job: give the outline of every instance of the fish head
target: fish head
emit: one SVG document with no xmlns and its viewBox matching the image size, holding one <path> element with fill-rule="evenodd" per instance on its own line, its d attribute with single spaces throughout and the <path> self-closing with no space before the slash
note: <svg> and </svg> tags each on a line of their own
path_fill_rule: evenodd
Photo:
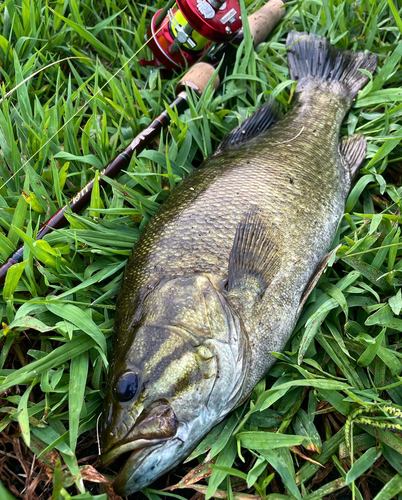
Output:
<svg viewBox="0 0 402 500">
<path fill-rule="evenodd" d="M 159 284 L 148 296 L 143 305 L 143 316 L 130 334 L 132 340 L 120 351 L 115 345 L 101 427 L 101 462 L 104 466 L 124 454 L 125 463 L 114 484 L 115 492 L 121 495 L 128 495 L 143 488 L 184 459 L 195 447 L 205 434 L 233 408 L 238 399 L 246 374 L 244 368 L 246 351 L 239 322 L 225 298 L 208 277 L 201 275 L 171 279 Z"/>
</svg>

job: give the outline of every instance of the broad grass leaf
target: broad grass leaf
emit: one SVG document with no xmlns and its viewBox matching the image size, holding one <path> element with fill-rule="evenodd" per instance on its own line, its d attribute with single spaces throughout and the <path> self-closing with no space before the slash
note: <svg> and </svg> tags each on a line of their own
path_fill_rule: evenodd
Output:
<svg viewBox="0 0 402 500">
<path fill-rule="evenodd" d="M 399 315 L 402 308 L 402 296 L 401 289 L 399 289 L 396 295 L 393 296 L 389 298 L 388 302 L 392 310 L 395 315 Z"/>
<path fill-rule="evenodd" d="M 3 262 L 4 261 L 16 250 L 16 248 L 6 236 L 2 233 L 0 233 L 0 258 Z"/>
<path fill-rule="evenodd" d="M 46 241 L 40 240 L 36 240 L 23 232 L 19 228 L 15 227 L 15 231 L 20 237 L 27 245 L 31 251 L 34 256 L 39 260 L 45 264 L 45 266 L 49 266 L 56 269 L 58 264 L 57 265 L 56 253 L 50 246 Z M 61 257 L 60 259 L 61 263 L 68 264 L 68 263 L 65 259 Z"/>
<path fill-rule="evenodd" d="M 392 321 L 392 320 L 394 316 L 392 311 L 389 305 L 387 304 L 386 304 L 377 311 L 366 319 L 365 324 L 365 325 L 369 326 L 376 325 L 385 325 Z"/>
<path fill-rule="evenodd" d="M 388 430 L 384 430 L 378 427 L 372 427 L 368 425 L 362 424 L 358 424 L 363 427 L 364 427 L 365 431 L 369 434 L 376 438 L 379 442 L 392 448 L 396 452 L 402 456 L 402 438 Z"/>
<path fill-rule="evenodd" d="M 345 255 L 340 258 L 345 261 L 349 265 L 359 272 L 370 281 L 374 285 L 384 291 L 390 289 L 389 285 L 386 281 L 382 276 L 384 273 L 380 270 L 371 265 L 359 258 Z"/>
<path fill-rule="evenodd" d="M 219 438 L 222 432 L 226 427 L 228 423 L 229 419 L 228 418 L 213 428 L 189 456 L 185 461 L 186 463 L 192 460 L 200 455 L 207 453 L 212 447 Z"/>
<path fill-rule="evenodd" d="M 310 494 L 303 497 L 303 500 L 321 500 L 340 490 L 344 488 L 346 484 L 344 479 L 336 479 L 332 481 L 319 488 Z M 357 493 L 357 498 L 361 500 Z"/>
<path fill-rule="evenodd" d="M 217 470 L 226 473 L 227 475 L 231 475 L 235 477 L 238 477 L 244 480 L 246 480 L 248 475 L 234 468 L 230 467 L 226 467 L 211 463 L 210 466 L 213 470 Z"/>
<path fill-rule="evenodd" d="M 330 310 L 338 307 L 338 301 L 331 298 L 324 303 L 318 310 L 315 314 L 310 317 L 306 324 L 306 327 L 301 340 L 299 348 L 298 359 L 298 364 L 300 365 L 306 353 L 309 346 L 320 327 L 327 316 Z"/>
<path fill-rule="evenodd" d="M 22 330 L 33 329 L 42 332 L 42 333 L 54 330 L 56 328 L 53 326 L 48 326 L 41 321 L 36 318 L 32 316 L 16 317 L 13 322 L 7 326 L 11 329 L 17 329 Z"/>
<path fill-rule="evenodd" d="M 98 217 L 101 215 L 100 214 L 97 209 L 104 209 L 104 205 L 102 201 L 100 193 L 99 178 L 99 171 L 95 171 L 95 177 L 93 182 L 93 186 L 91 194 L 90 207 L 90 214 L 94 217 Z"/>
<path fill-rule="evenodd" d="M 353 365 L 354 364 L 354 360 L 351 356 L 347 357 L 341 347 L 342 344 L 329 338 L 320 331 L 316 336 L 317 342 L 322 346 L 325 351 L 336 364 L 340 369 L 352 387 L 354 386 L 363 389 L 364 387 Z M 329 326 L 328 322 L 327 324 L 328 328 Z"/>
<path fill-rule="evenodd" d="M 402 475 L 396 474 L 378 493 L 374 498 L 374 500 L 392 500 L 396 498 L 398 494 L 402 491 Z"/>
<path fill-rule="evenodd" d="M 47 444 L 52 446 L 52 448 L 55 448 L 62 453 L 67 456 L 74 457 L 74 453 L 65 442 L 65 438 L 50 426 L 46 426 L 45 428 L 39 427 L 33 427 L 32 432 L 35 436 Z M 46 453 L 50 449 L 46 448 L 42 453 Z"/>
<path fill-rule="evenodd" d="M 334 454 L 338 452 L 339 446 L 345 441 L 344 432 L 343 428 L 328 439 L 323 443 L 323 450 L 321 455 L 315 453 L 311 458 L 321 464 L 325 464 Z M 309 480 L 320 468 L 320 466 L 316 464 L 310 462 L 306 462 L 300 469 L 296 474 L 296 483 L 300 484 Z"/>
<path fill-rule="evenodd" d="M 388 140 L 384 142 L 384 143 L 378 150 L 365 168 L 369 168 L 373 165 L 381 161 L 385 157 L 396 147 L 397 147 L 400 142 L 402 133 L 402 127 L 395 131 L 395 139 Z"/>
<path fill-rule="evenodd" d="M 386 103 L 391 103 L 398 102 L 402 101 L 402 90 L 395 88 L 390 88 L 371 92 L 367 97 L 361 99 L 357 99 L 354 105 L 356 107 L 365 107 L 377 105 L 383 105 Z"/>
<path fill-rule="evenodd" d="M 202 463 L 197 466 L 184 476 L 180 481 L 170 488 L 170 490 L 181 488 L 187 488 L 192 484 L 197 483 L 201 480 L 205 478 L 210 476 L 212 472 L 211 463 L 207 461 L 206 463 Z"/>
<path fill-rule="evenodd" d="M 155 151 L 151 150 L 152 151 L 144 151 L 139 154 L 138 158 L 142 159 L 143 158 L 151 160 L 160 165 L 166 170 L 171 178 L 171 174 L 169 174 L 169 167 L 174 172 L 173 173 L 177 175 L 181 175 L 182 171 L 180 167 L 176 162 L 171 159 L 168 160 L 167 156 L 159 151 Z M 168 161 L 169 161 L 170 167 L 168 165 Z M 175 182 L 174 186 L 177 183 Z"/>
<path fill-rule="evenodd" d="M 265 459 L 259 458 L 258 458 L 256 462 L 252 468 L 250 470 L 247 475 L 247 485 L 249 489 L 254 483 L 255 483 L 267 466 L 267 463 Z"/>
<path fill-rule="evenodd" d="M 14 371 L 4 379 L 0 386 L 0 392 L 1 392 L 15 385 L 25 383 L 48 370 L 59 366 L 77 355 L 90 349 L 96 345 L 95 340 L 86 335 L 81 335 L 68 342 L 64 345 L 57 348 L 44 358 L 30 363 L 27 365 L 19 369 Z"/>
<path fill-rule="evenodd" d="M 313 387 L 317 389 L 336 390 L 344 390 L 352 388 L 347 384 L 338 381 L 325 379 L 298 379 L 294 380 L 280 384 L 262 393 L 253 409 L 254 411 L 259 410 L 263 411 L 267 407 L 265 403 L 267 401 L 267 397 L 277 392 L 278 391 L 282 392 L 282 391 L 297 387 Z"/>
<path fill-rule="evenodd" d="M 302 498 L 298 488 L 296 484 L 295 477 L 288 468 L 283 458 L 278 454 L 276 450 L 270 449 L 261 449 L 257 451 L 278 473 L 280 475 L 284 485 L 294 497 L 298 500 L 302 500 Z"/>
<path fill-rule="evenodd" d="M 85 163 L 95 167 L 100 171 L 104 166 L 97 156 L 91 154 L 80 156 L 69 153 L 65 151 L 60 151 L 54 155 L 54 158 L 59 159 L 68 160 L 68 162 L 75 161 Z M 64 168 L 60 170 L 60 174 L 65 175 L 64 171 L 68 170 L 68 164 L 64 164 Z M 60 179 L 60 184 L 64 186 L 63 179 Z M 67 170 L 65 167 L 67 166 Z"/>
<path fill-rule="evenodd" d="M 361 194 L 368 184 L 376 181 L 374 175 L 370 174 L 366 174 L 358 180 L 347 198 L 345 210 L 347 212 L 351 212 L 358 200 Z"/>
<path fill-rule="evenodd" d="M 2 499 L 3 500 L 17 500 L 4 486 L 2 482 L 0 480 L 0 496 Z"/>
<path fill-rule="evenodd" d="M 313 422 L 314 416 L 305 412 L 304 410 L 300 408 L 292 422 L 293 427 L 295 434 L 306 436 L 312 443 L 306 444 L 306 448 L 317 453 L 321 453 L 322 447 L 322 443 L 320 435 L 317 430 Z"/>
<path fill-rule="evenodd" d="M 363 474 L 367 471 L 382 454 L 382 450 L 378 448 L 374 447 L 367 450 L 353 465 L 346 475 L 345 481 L 347 485 L 359 478 Z"/>
<path fill-rule="evenodd" d="M 378 353 L 384 339 L 385 331 L 386 333 L 386 328 L 383 328 L 376 338 L 374 344 L 370 345 L 359 358 L 357 361 L 358 366 L 368 366 L 372 362 L 374 358 Z"/>
<path fill-rule="evenodd" d="M 94 321 L 81 309 L 71 304 L 60 304 L 54 301 L 46 303 L 47 309 L 54 314 L 72 323 L 88 335 L 93 338 L 100 347 L 103 353 L 106 353 L 106 341 L 104 335 Z"/>
<path fill-rule="evenodd" d="M 391 349 L 381 346 L 378 352 L 378 357 L 382 360 L 384 364 L 391 373 L 391 374 L 396 376 L 400 375 L 402 369 L 402 365 L 400 360 Z M 379 384 L 380 387 L 384 384 Z"/>
<path fill-rule="evenodd" d="M 12 297 L 17 287 L 19 281 L 26 266 L 28 262 L 28 260 L 15 264 L 8 269 L 3 290 L 3 300 L 10 300 Z"/>
<path fill-rule="evenodd" d="M 23 197 L 21 196 L 19 200 L 15 209 L 12 221 L 8 235 L 8 238 L 12 244 L 16 246 L 21 236 L 21 230 L 19 233 L 19 228 L 24 227 L 24 224 L 28 206 Z M 24 184 L 24 190 L 30 189 L 27 178 Z"/>
<path fill-rule="evenodd" d="M 55 297 L 55 300 L 60 300 L 71 295 L 76 293 L 82 290 L 87 290 L 93 285 L 107 279 L 107 278 L 121 270 L 125 267 L 127 261 L 124 261 L 119 263 L 106 266 L 106 267 L 76 286 L 63 293 L 60 294 Z"/>
<path fill-rule="evenodd" d="M 331 297 L 336 300 L 341 307 L 345 315 L 346 319 L 348 318 L 348 304 L 345 296 L 340 289 L 336 286 L 330 283 L 326 283 L 321 286 L 321 287 L 324 292 Z"/>
<path fill-rule="evenodd" d="M 216 465 L 224 467 L 231 467 L 235 459 L 237 452 L 236 439 L 235 437 L 231 437 L 226 447 L 221 452 L 218 457 L 216 461 Z M 221 483 L 228 474 L 215 468 L 211 474 L 206 494 L 205 496 L 206 500 L 211 499 Z"/>
<path fill-rule="evenodd" d="M 305 436 L 299 436 L 275 433 L 256 431 L 247 431 L 239 433 L 236 437 L 240 442 L 242 447 L 249 449 L 258 450 L 267 449 L 269 450 L 282 447 L 298 446 L 307 440 Z"/>
<path fill-rule="evenodd" d="M 30 205 L 31 209 L 38 213 L 44 213 L 45 211 L 41 204 L 39 202 L 37 197 L 34 192 L 29 191 L 29 195 L 23 192 L 22 191 L 22 195 L 26 202 Z"/>
<path fill-rule="evenodd" d="M 373 214 L 369 230 L 369 234 L 373 234 L 377 229 L 383 218 L 383 214 Z"/>
<path fill-rule="evenodd" d="M 344 396 L 335 390 L 328 390 L 321 388 L 319 391 L 321 396 L 324 401 L 328 401 L 335 409 L 345 416 L 349 415 L 350 411 L 350 403 L 346 402 Z"/>
<path fill-rule="evenodd" d="M 5 58 L 6 54 L 9 60 L 10 61 L 11 61 L 13 57 L 13 50 L 11 45 L 8 41 L 4 36 L 0 35 L 0 48 L 3 53 L 1 59 Z"/>
<path fill-rule="evenodd" d="M 376 438 L 365 432 L 361 434 L 354 435 L 353 440 L 353 450 L 355 453 L 364 451 L 376 445 Z M 347 443 L 342 443 L 339 448 L 339 457 L 343 459 L 350 456 L 350 451 L 346 444 Z M 397 454 L 400 458 L 399 454 Z M 385 445 L 384 448 L 385 450 Z"/>
<path fill-rule="evenodd" d="M 20 426 L 22 436 L 24 440 L 28 447 L 30 446 L 30 428 L 28 410 L 28 399 L 31 392 L 33 388 L 39 379 L 35 379 L 31 385 L 27 388 L 22 396 L 18 405 L 18 415 L 17 419 Z"/>
<path fill-rule="evenodd" d="M 380 67 L 374 79 L 373 84 L 372 91 L 377 91 L 381 89 L 384 84 L 395 70 L 402 57 L 402 47 L 399 43 L 388 59 L 387 59 L 382 67 Z M 387 0 L 390 8 L 392 12 L 394 18 L 398 26 L 400 31 L 402 32 L 402 25 L 400 16 L 392 1 L 393 0 Z"/>
<path fill-rule="evenodd" d="M 222 429 L 220 435 L 218 436 L 210 450 L 209 457 L 210 460 L 223 450 L 230 438 L 234 430 L 238 424 L 246 408 L 242 407 L 234 411 L 233 413 Z"/>
<path fill-rule="evenodd" d="M 89 361 L 87 351 L 71 359 L 70 376 L 68 397 L 69 405 L 69 427 L 70 449 L 74 452 L 76 447 L 78 436 L 78 432 L 80 421 L 80 416 L 83 405 L 88 371 L 88 365 Z"/>
<path fill-rule="evenodd" d="M 258 409 L 262 412 L 263 411 L 268 408 L 286 394 L 290 388 L 291 387 L 285 387 L 269 394 L 264 398 L 264 402 L 262 403 Z"/>
<path fill-rule="evenodd" d="M 83 26 L 77 23 L 66 18 L 56 11 L 48 7 L 54 14 L 65 22 L 69 26 L 76 31 L 78 35 L 84 39 L 97 50 L 101 53 L 110 61 L 115 60 L 116 54 L 94 36 Z"/>
<path fill-rule="evenodd" d="M 390 446 L 383 444 L 383 454 L 385 458 L 398 473 L 402 474 L 402 458 L 401 454 L 396 451 Z"/>
</svg>

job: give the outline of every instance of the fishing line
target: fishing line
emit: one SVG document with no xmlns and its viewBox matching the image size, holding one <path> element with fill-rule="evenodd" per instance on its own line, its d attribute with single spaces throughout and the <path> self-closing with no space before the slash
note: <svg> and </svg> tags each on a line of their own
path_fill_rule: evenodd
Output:
<svg viewBox="0 0 402 500">
<path fill-rule="evenodd" d="M 354 253 L 341 256 L 340 258 L 345 259 L 345 258 L 354 257 L 354 256 L 366 254 L 371 252 L 378 251 L 385 248 L 391 248 L 396 246 L 400 246 L 402 245 L 402 241 L 401 243 L 396 243 L 385 245 L 378 247 L 359 252 Z"/>
<path fill-rule="evenodd" d="M 3 98 L 0 99 L 0 105 L 2 104 L 4 99 L 8 99 L 18 88 L 35 76 L 41 72 L 47 69 L 56 64 L 63 62 L 67 60 L 76 59 L 83 59 L 94 60 L 90 58 L 82 56 L 72 56 L 56 61 L 55 61 L 41 68 L 35 72 L 31 75 L 27 77 L 18 84 L 12 89 L 5 94 Z"/>
<path fill-rule="evenodd" d="M 87 102 L 83 105 L 61 126 L 59 130 L 54 133 L 27 161 L 6 181 L 0 186 L 0 190 L 9 183 L 30 161 L 43 149 L 69 124 L 83 109 L 87 107 L 90 102 L 124 69 L 139 53 L 143 49 L 147 46 L 149 42 L 153 39 L 160 30 L 162 30 L 169 21 L 168 18 L 165 23 L 160 26 L 153 36 L 146 40 L 146 42 L 119 68 L 97 91 Z"/>
<path fill-rule="evenodd" d="M 98 417 L 96 423 L 96 434 L 98 449 L 98 454 L 101 455 L 101 449 L 99 435 L 99 421 L 102 415 L 102 412 L 101 412 Z"/>
</svg>

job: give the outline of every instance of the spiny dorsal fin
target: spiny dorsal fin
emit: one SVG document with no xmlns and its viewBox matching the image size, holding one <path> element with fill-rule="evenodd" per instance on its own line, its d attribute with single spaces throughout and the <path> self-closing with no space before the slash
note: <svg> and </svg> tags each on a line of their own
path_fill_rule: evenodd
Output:
<svg viewBox="0 0 402 500">
<path fill-rule="evenodd" d="M 363 134 L 357 134 L 341 139 L 339 145 L 339 153 L 343 164 L 348 170 L 352 179 L 358 172 L 362 163 L 366 156 L 367 145 L 366 144 L 366 140 Z"/>
<path fill-rule="evenodd" d="M 219 154 L 228 149 L 234 147 L 267 130 L 275 123 L 279 120 L 280 116 L 279 108 L 278 107 L 273 100 L 269 100 L 264 106 L 256 110 L 252 116 L 247 119 L 240 125 L 233 129 L 222 141 L 216 151 L 215 155 Z"/>
<path fill-rule="evenodd" d="M 279 269 L 280 264 L 279 235 L 275 226 L 267 224 L 263 219 L 261 210 L 256 205 L 252 205 L 250 209 L 238 225 L 235 235 L 234 241 L 229 260 L 228 291 L 244 286 L 249 278 L 254 278 L 258 283 L 259 293 L 263 293 L 268 286 Z"/>
</svg>

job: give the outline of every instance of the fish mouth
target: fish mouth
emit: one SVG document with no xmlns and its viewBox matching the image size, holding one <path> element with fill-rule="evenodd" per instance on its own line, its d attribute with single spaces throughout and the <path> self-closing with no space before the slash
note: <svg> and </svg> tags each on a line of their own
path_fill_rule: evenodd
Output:
<svg viewBox="0 0 402 500">
<path fill-rule="evenodd" d="M 123 439 L 112 446 L 101 456 L 100 461 L 103 466 L 108 465 L 121 455 L 130 452 L 137 453 L 145 448 L 153 447 L 169 440 L 175 437 L 177 433 L 179 423 L 173 410 L 165 400 L 159 400 L 151 404 L 147 409 L 143 410 L 137 419 L 136 423 L 129 431 Z"/>
<path fill-rule="evenodd" d="M 119 496 L 125 496 L 135 492 L 149 484 L 170 469 L 170 463 L 162 469 L 159 469 L 154 466 L 150 466 L 145 473 L 149 478 L 145 479 L 141 473 L 139 475 L 138 471 L 149 458 L 166 443 L 177 439 L 181 441 L 181 437 L 175 436 L 166 439 L 138 440 L 115 446 L 99 459 L 102 466 L 108 466 L 120 457 L 124 463 L 114 480 L 113 485 L 113 489 Z"/>
<path fill-rule="evenodd" d="M 137 455 L 139 455 L 142 450 L 150 448 L 154 448 L 163 443 L 167 441 L 167 439 L 136 439 L 122 444 L 118 444 L 113 447 L 106 453 L 101 455 L 100 460 L 100 465 L 104 467 L 108 466 L 118 458 L 124 454 L 130 453 L 129 460 L 131 463 L 133 458 Z"/>
<path fill-rule="evenodd" d="M 117 474 L 113 483 L 113 488 L 115 492 L 121 496 L 125 496 L 141 489 L 149 484 L 166 472 L 172 467 L 172 462 L 183 459 L 183 457 L 179 454 L 182 447 L 184 447 L 189 434 L 189 427 L 187 423 L 182 421 L 179 424 L 175 434 L 171 436 L 163 438 L 145 439 L 133 439 L 130 441 L 117 444 L 100 457 L 100 463 L 103 467 L 108 466 L 117 459 L 122 462 L 122 466 Z M 169 452 L 165 453 L 166 457 L 162 457 L 160 449 L 167 445 Z M 171 449 L 176 450 L 176 454 L 172 454 Z"/>
</svg>

